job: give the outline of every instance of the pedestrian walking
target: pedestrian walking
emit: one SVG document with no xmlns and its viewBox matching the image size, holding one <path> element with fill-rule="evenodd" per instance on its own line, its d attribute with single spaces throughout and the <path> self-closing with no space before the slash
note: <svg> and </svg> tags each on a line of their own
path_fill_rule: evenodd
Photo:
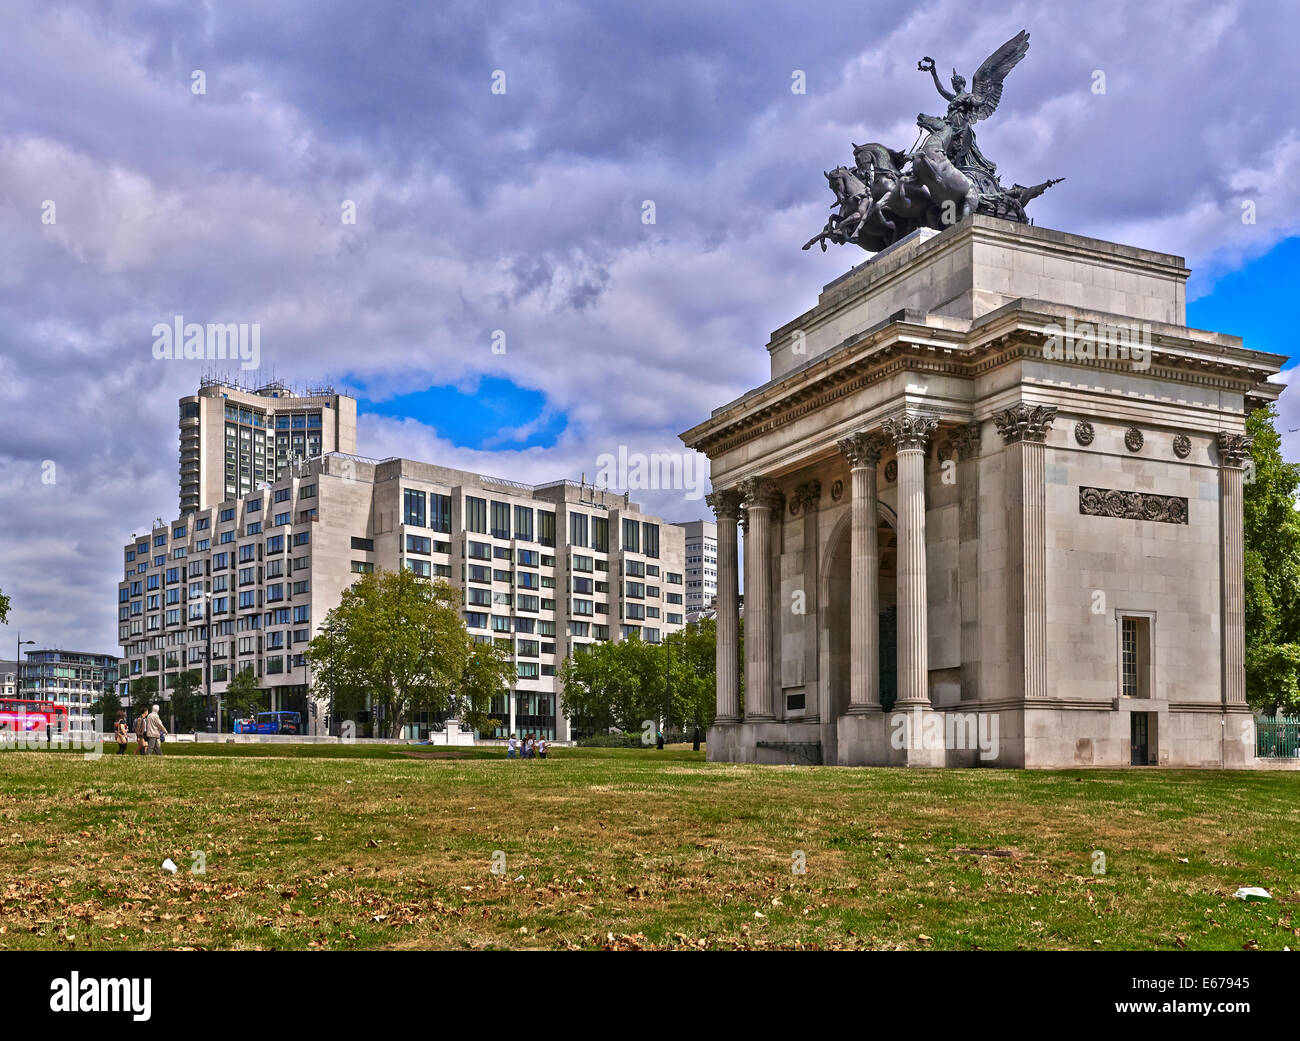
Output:
<svg viewBox="0 0 1300 1041">
<path fill-rule="evenodd" d="M 512 732 L 509 737 L 507 745 L 507 759 L 515 759 L 519 751 L 519 743 L 516 734 Z"/>
<path fill-rule="evenodd" d="M 137 755 L 145 755 L 147 751 L 147 741 L 146 728 L 148 717 L 148 711 L 147 710 L 137 716 L 134 727 L 135 733 L 137 737 Z"/>
<path fill-rule="evenodd" d="M 117 751 L 119 755 L 125 754 L 128 742 L 128 732 L 125 720 L 125 712 L 119 711 L 117 717 L 114 727 L 114 732 L 117 745 Z"/>
<path fill-rule="evenodd" d="M 546 739 L 543 737 L 538 740 L 538 755 L 539 759 L 544 760 L 547 758 L 547 744 Z"/>
<path fill-rule="evenodd" d="M 147 754 L 158 756 L 162 755 L 161 742 L 167 731 L 160 718 L 158 705 L 154 705 L 146 720 L 145 732 L 147 740 Z"/>
</svg>

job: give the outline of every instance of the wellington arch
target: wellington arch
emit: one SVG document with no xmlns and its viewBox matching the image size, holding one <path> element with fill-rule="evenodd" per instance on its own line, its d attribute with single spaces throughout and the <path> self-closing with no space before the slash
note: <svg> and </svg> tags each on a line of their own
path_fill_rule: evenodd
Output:
<svg viewBox="0 0 1300 1041">
<path fill-rule="evenodd" d="M 721 408 L 681 437 L 709 458 L 718 531 L 718 719 L 708 735 L 708 757 L 719 761 L 864 765 L 1059 767 L 1086 765 L 1246 766 L 1254 763 L 1253 721 L 1245 701 L 1242 500 L 1247 412 L 1276 400 L 1282 387 L 1268 381 L 1286 358 L 1245 348 L 1238 337 L 1186 327 L 1185 286 L 1189 271 L 1181 258 L 972 211 L 946 228 L 918 227 L 823 289 L 815 306 L 771 334 L 771 380 Z M 739 526 L 745 526 L 745 662 L 738 658 Z"/>
</svg>

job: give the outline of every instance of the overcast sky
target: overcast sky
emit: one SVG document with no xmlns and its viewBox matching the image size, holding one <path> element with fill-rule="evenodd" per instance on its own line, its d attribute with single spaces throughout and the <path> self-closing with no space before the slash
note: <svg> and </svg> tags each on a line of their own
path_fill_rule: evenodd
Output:
<svg viewBox="0 0 1300 1041">
<path fill-rule="evenodd" d="M 821 286 L 867 255 L 850 249 L 798 250 L 821 226 L 830 198 L 821 171 L 851 160 L 850 141 L 911 145 L 918 111 L 944 111 L 919 57 L 966 74 L 1022 27 L 1033 39 L 978 140 L 1008 183 L 1068 177 L 1030 208 L 1039 224 L 1186 256 L 1191 267 L 1189 322 L 1247 336 L 1248 346 L 1291 354 L 1287 315 L 1300 262 L 1295 178 L 1300 177 L 1293 52 L 1300 16 L 1269 4 L 745 2 L 415 3 L 266 0 L 157 3 L 0 0 L 0 535 L 0 586 L 14 601 L 0 656 L 12 656 L 16 629 L 44 645 L 116 652 L 116 595 L 124 541 L 177 507 L 177 398 L 195 391 L 204 363 L 156 361 L 151 352 L 155 322 L 260 322 L 262 366 L 245 379 L 333 384 L 360 397 L 359 453 L 413 457 L 529 482 L 595 473 L 600 453 L 681 451 L 678 434 L 767 377 L 768 333 L 812 305 Z M 705 516 L 704 502 L 675 493 L 634 495 L 672 520 Z M 1300 427 L 1300 408 L 1283 398 L 1283 428 Z M 1255 203 L 1256 223 L 1241 222 L 1244 200 Z M 356 203 L 356 224 L 341 220 L 345 200 Z M 806 94 L 791 92 L 796 70 L 806 75 Z M 505 331 L 505 353 L 492 352 L 494 330 Z"/>
</svg>

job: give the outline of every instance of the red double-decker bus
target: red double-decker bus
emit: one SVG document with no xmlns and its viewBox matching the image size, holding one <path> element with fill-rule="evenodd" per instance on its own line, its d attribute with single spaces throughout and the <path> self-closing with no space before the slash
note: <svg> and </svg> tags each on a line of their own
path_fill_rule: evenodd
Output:
<svg viewBox="0 0 1300 1041">
<path fill-rule="evenodd" d="M 0 699 L 0 731 L 16 732 L 44 732 L 47 727 L 56 732 L 67 731 L 68 717 L 67 707 L 51 701 L 11 699 Z"/>
</svg>

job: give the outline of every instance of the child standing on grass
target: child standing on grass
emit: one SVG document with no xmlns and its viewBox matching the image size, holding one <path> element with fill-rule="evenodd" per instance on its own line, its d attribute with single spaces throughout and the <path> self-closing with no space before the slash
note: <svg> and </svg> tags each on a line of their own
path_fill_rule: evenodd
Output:
<svg viewBox="0 0 1300 1041">
<path fill-rule="evenodd" d="M 515 759 L 518 751 L 518 741 L 515 733 L 512 732 L 509 737 L 507 748 L 507 759 Z"/>
<path fill-rule="evenodd" d="M 539 738 L 537 746 L 539 759 L 545 760 L 547 756 L 547 743 L 545 737 Z"/>
</svg>

